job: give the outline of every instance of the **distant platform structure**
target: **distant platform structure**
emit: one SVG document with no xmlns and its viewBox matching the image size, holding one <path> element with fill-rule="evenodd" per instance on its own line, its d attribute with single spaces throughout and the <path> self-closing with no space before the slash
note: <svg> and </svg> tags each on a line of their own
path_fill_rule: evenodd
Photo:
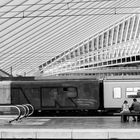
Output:
<svg viewBox="0 0 140 140">
<path fill-rule="evenodd" d="M 35 77 L 35 79 L 59 79 L 57 78 L 62 79 L 70 79 L 77 78 L 81 79 L 85 78 L 88 79 L 95 78 L 100 79 L 115 78 L 119 78 L 121 79 L 126 77 L 127 78 L 140 78 L 140 67 L 139 65 L 136 65 L 132 66 L 125 66 L 121 67 L 123 66 L 113 67 L 106 67 L 94 69 L 86 70 L 81 70 L 69 72 L 57 74 L 48 76 L 43 76 L 45 75 L 41 76 L 41 75 Z"/>
</svg>

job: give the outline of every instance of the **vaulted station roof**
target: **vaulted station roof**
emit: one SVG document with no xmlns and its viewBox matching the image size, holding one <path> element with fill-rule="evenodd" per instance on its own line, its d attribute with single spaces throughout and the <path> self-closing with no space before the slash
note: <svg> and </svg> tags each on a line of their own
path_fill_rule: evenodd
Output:
<svg viewBox="0 0 140 140">
<path fill-rule="evenodd" d="M 139 12 L 140 4 L 140 0 L 1 0 L 0 3 L 0 69 L 1 69 L 7 72 L 12 72 L 13 75 L 32 75 L 36 71 L 37 71 L 39 66 L 45 62 L 60 54 L 83 41 L 88 38 L 112 25 L 121 19 L 128 16 Z"/>
</svg>

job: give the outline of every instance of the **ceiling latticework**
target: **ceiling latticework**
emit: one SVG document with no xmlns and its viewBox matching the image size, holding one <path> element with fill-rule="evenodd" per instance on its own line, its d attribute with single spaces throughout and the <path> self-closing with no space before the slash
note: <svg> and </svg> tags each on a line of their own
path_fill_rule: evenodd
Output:
<svg viewBox="0 0 140 140">
<path fill-rule="evenodd" d="M 88 38 L 112 25 L 118 21 L 132 14 L 138 13 L 140 6 L 140 0 L 1 0 L 0 3 L 0 69 L 1 69 L 7 72 L 12 72 L 13 75 L 30 75 L 37 71 L 39 66 L 44 63 L 56 56 L 57 56 Z"/>
</svg>

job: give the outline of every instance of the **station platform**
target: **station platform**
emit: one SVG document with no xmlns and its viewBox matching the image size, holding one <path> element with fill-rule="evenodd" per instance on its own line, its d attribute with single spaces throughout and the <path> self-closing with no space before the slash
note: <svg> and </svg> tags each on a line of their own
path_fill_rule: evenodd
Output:
<svg viewBox="0 0 140 140">
<path fill-rule="evenodd" d="M 46 139 L 140 139 L 140 122 L 133 122 L 131 118 L 129 122 L 122 123 L 119 116 L 111 117 L 33 117 L 25 118 L 20 121 L 15 121 L 10 124 L 8 122 L 11 116 L 0 116 L 0 138 L 4 139 L 9 138 L 28 138 L 33 139 L 31 138 L 41 139 L 45 138 Z"/>
</svg>

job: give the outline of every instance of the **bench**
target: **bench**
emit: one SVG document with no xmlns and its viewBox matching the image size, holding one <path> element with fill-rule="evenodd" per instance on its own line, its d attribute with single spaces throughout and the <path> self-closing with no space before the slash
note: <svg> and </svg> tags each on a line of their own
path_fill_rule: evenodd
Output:
<svg viewBox="0 0 140 140">
<path fill-rule="evenodd" d="M 135 112 L 131 112 L 129 113 L 114 113 L 113 115 L 117 116 L 121 116 L 121 122 L 125 122 L 129 121 L 128 118 L 130 116 L 138 116 L 138 120 L 140 120 L 140 113 L 138 112 L 139 113 Z"/>
</svg>

